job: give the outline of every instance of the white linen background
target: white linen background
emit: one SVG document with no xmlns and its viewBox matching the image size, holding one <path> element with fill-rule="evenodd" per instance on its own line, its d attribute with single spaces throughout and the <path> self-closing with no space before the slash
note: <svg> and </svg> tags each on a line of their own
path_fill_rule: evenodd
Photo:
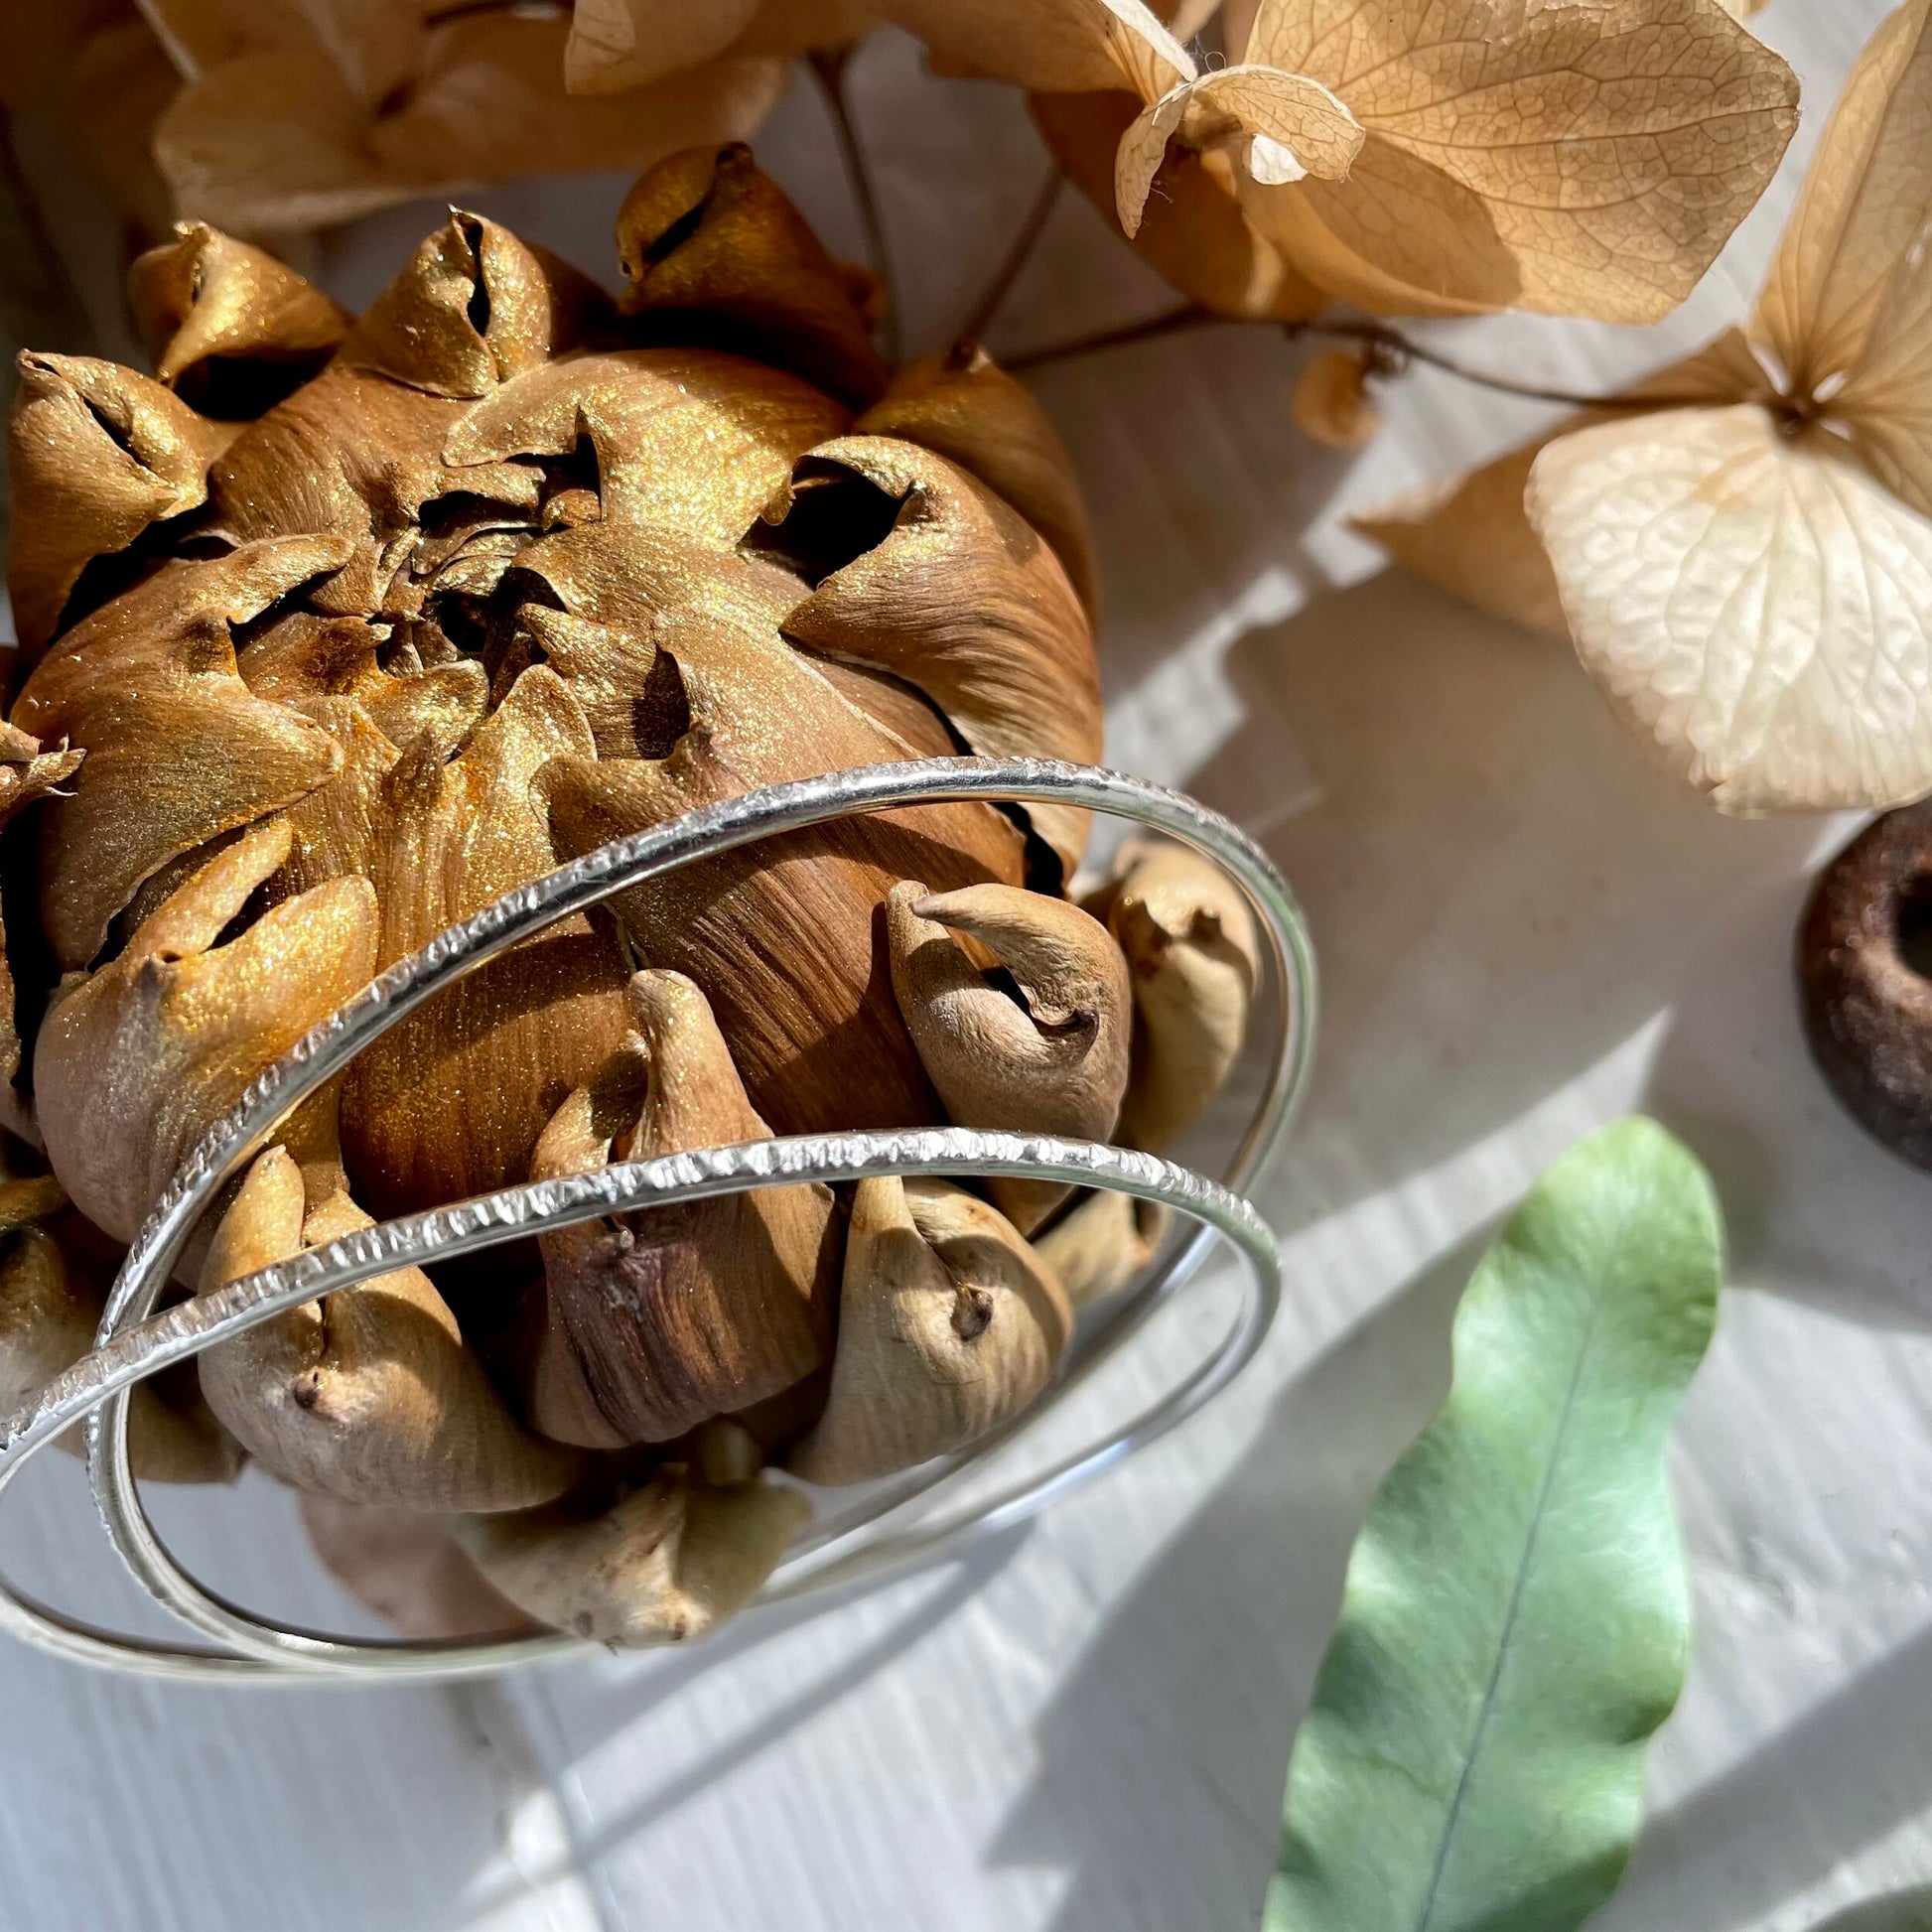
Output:
<svg viewBox="0 0 1932 1932">
<path fill-rule="evenodd" d="M 1489 1230 L 1539 1170 L 1593 1124 L 1644 1106 L 1684 1132 L 1716 1171 L 1732 1223 L 1734 1285 L 1679 1434 L 1673 1468 L 1697 1585 L 1692 1681 L 1651 1757 L 1648 1818 L 1630 1876 L 1599 1932 L 1904 1932 L 1932 1921 L 1932 1185 L 1860 1137 L 1811 1071 L 1796 1025 L 1788 958 L 1807 868 L 1843 825 L 1725 822 L 1652 770 L 1565 652 L 1389 573 L 1341 527 L 1345 512 L 1508 446 L 1552 414 L 1421 371 L 1392 390 L 1383 437 L 1355 459 L 1322 452 L 1289 426 L 1289 395 L 1305 351 L 1266 329 L 1228 327 L 1055 366 L 1036 381 L 1087 482 L 1103 561 L 1110 760 L 1192 789 L 1263 836 L 1307 904 L 1321 956 L 1326 1014 L 1313 1103 L 1257 1196 L 1286 1243 L 1289 1303 L 1260 1359 L 1209 1414 L 1035 1523 L 947 1564 L 830 1606 L 756 1615 L 690 1654 L 571 1661 L 478 1688 L 197 1692 L 118 1681 L 0 1647 L 0 1926 L 125 1932 L 1214 1932 L 1253 1924 L 1273 1857 L 1287 1752 L 1336 1608 L 1347 1549 L 1377 1480 L 1444 1394 L 1454 1298 Z M 854 97 L 891 222 L 909 347 L 939 347 L 958 326 L 1043 178 L 1045 162 L 1017 95 L 924 75 L 910 42 L 883 33 L 857 60 Z M 1507 317 L 1441 331 L 1469 361 L 1593 393 L 1667 360 L 1736 317 L 1754 290 L 1826 109 L 1883 0 L 1775 0 L 1756 24 L 1805 79 L 1806 121 L 1773 190 L 1685 311 L 1650 332 Z M 285 1495 L 253 1476 L 234 1495 L 160 1494 L 163 1528 L 225 1588 L 313 1621 L 367 1627 L 306 1556 Z M 1071 190 L 991 336 L 996 349 L 1057 342 L 1172 302 Z M 5 1522 L 4 1561 L 33 1587 L 152 1625 L 104 1555 L 76 1467 L 38 1466 Z M 802 75 L 756 146 L 838 250 L 862 252 L 820 102 Z M 471 204 L 608 275 L 620 181 L 510 185 Z M 364 302 L 437 216 L 420 205 L 328 238 L 313 266 L 338 297 Z M 1053 1426 L 1056 1443 L 1158 1385 L 1216 1325 L 1204 1294 Z M 56 219 L 89 219 L 78 182 L 56 188 Z M 82 260 L 89 305 L 111 329 L 111 295 Z"/>
</svg>

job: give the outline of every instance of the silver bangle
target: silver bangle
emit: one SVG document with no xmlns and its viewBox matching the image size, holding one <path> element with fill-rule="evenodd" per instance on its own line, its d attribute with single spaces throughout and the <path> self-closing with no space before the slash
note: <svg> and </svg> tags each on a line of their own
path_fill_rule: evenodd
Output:
<svg viewBox="0 0 1932 1932">
<path fill-rule="evenodd" d="M 1188 798 L 1120 774 L 1057 762 L 956 759 L 863 767 L 751 792 L 610 845 L 509 894 L 388 970 L 261 1074 L 182 1166 L 131 1245 L 90 1353 L 0 1428 L 0 1490 L 34 1452 L 84 1417 L 90 1480 L 104 1527 L 127 1567 L 154 1598 L 223 1650 L 148 1642 L 71 1619 L 0 1583 L 0 1626 L 68 1658 L 155 1676 L 252 1683 L 471 1676 L 582 1646 L 564 1635 L 453 1643 L 353 1641 L 266 1622 L 210 1593 L 176 1562 L 145 1515 L 128 1457 L 128 1392 L 138 1380 L 297 1306 L 403 1266 L 475 1252 L 514 1237 L 611 1212 L 812 1178 L 837 1182 L 890 1173 L 1000 1174 L 1072 1181 L 1167 1203 L 1198 1225 L 1080 1336 L 1053 1389 L 1016 1423 L 813 1528 L 771 1579 L 759 1601 L 792 1599 L 899 1569 L 966 1535 L 1015 1524 L 1173 1426 L 1224 1386 L 1259 1346 L 1280 1298 L 1279 1260 L 1268 1228 L 1237 1193 L 1279 1142 L 1307 1081 L 1314 1023 L 1314 961 L 1299 910 L 1275 868 L 1245 834 Z M 426 1000 L 510 946 L 638 883 L 751 842 L 861 811 L 959 799 L 1066 803 L 1126 817 L 1168 833 L 1220 865 L 1250 899 L 1276 971 L 1282 1025 L 1268 1084 L 1222 1183 L 1147 1155 L 1049 1138 L 952 1128 L 795 1137 L 678 1155 L 510 1189 L 373 1226 L 154 1315 L 153 1311 L 186 1240 L 218 1191 L 300 1102 Z M 1031 1428 L 1195 1273 L 1218 1234 L 1249 1262 L 1248 1294 L 1218 1348 L 1153 1405 L 1083 1450 L 999 1490 L 891 1529 L 882 1521 Z"/>
</svg>

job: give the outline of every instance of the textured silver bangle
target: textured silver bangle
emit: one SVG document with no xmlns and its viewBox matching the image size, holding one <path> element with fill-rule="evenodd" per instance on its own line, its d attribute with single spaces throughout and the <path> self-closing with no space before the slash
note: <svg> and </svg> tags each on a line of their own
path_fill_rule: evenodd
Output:
<svg viewBox="0 0 1932 1932">
<path fill-rule="evenodd" d="M 1016 1424 L 821 1522 L 789 1556 L 759 1600 L 778 1600 L 847 1585 L 920 1559 L 966 1533 L 1011 1525 L 1150 1441 L 1213 1396 L 1258 1347 L 1279 1299 L 1279 1262 L 1268 1229 L 1236 1193 L 1280 1140 L 1307 1079 L 1314 1021 L 1313 958 L 1297 905 L 1272 864 L 1238 829 L 1184 796 L 1101 769 L 1041 761 L 955 759 L 864 767 L 752 792 L 608 846 L 510 894 L 392 967 L 262 1073 L 183 1165 L 131 1245 L 91 1352 L 0 1428 L 0 1489 L 38 1449 L 85 1417 L 92 1488 L 105 1530 L 129 1569 L 153 1597 L 221 1650 L 152 1643 L 76 1621 L 0 1584 L 0 1626 L 69 1658 L 154 1675 L 253 1683 L 479 1674 L 581 1646 L 564 1635 L 451 1644 L 346 1640 L 267 1622 L 209 1592 L 175 1561 L 145 1514 L 128 1458 L 127 1394 L 136 1381 L 291 1308 L 403 1266 L 476 1252 L 522 1235 L 611 1212 L 809 1178 L 840 1182 L 885 1173 L 1002 1174 L 1073 1181 L 1167 1203 L 1197 1223 L 1193 1237 L 1173 1248 L 1081 1334 L 1055 1386 Z M 152 1313 L 186 1240 L 218 1191 L 298 1104 L 422 1003 L 509 946 L 651 877 L 781 832 L 892 806 L 962 799 L 1068 803 L 1135 820 L 1170 834 L 1217 863 L 1246 893 L 1273 962 L 1280 996 L 1281 1031 L 1260 1104 L 1221 1183 L 1143 1154 L 1047 1138 L 950 1128 L 796 1137 L 665 1157 L 502 1191 L 368 1228 L 156 1315 Z M 1003 1443 L 1031 1428 L 1197 1271 L 1217 1234 L 1249 1262 L 1248 1293 L 1218 1348 L 1158 1401 L 1089 1448 L 997 1491 L 930 1512 L 901 1528 L 892 1523 L 915 1497 L 978 1466 Z"/>
</svg>

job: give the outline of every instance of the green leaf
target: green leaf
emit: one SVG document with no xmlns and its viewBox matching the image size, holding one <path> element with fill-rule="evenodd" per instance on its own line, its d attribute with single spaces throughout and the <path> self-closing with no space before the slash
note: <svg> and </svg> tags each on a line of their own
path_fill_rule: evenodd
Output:
<svg viewBox="0 0 1932 1932">
<path fill-rule="evenodd" d="M 1282 1851 L 1265 1917 L 1266 1932 L 1569 1932 L 1615 1890 L 1639 1820 L 1644 1748 L 1680 1694 L 1689 1650 L 1689 1583 L 1666 1480 L 1665 1449 L 1672 1419 L 1715 1327 L 1724 1236 L 1714 1189 L 1695 1157 L 1654 1122 L 1635 1118 L 1593 1135 L 1543 1177 L 1480 1264 L 1455 1319 L 1453 1388 L 1444 1409 L 1383 1483 L 1351 1558 L 1341 1614 L 1291 1763 Z"/>
</svg>

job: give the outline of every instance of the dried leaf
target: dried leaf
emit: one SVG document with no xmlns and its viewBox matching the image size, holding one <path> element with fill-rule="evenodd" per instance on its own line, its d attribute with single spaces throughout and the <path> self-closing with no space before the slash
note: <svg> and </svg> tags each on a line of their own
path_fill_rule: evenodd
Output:
<svg viewBox="0 0 1932 1932">
<path fill-rule="evenodd" d="M 153 240 L 167 233 L 176 212 L 172 193 L 155 160 L 154 141 L 161 119 L 180 90 L 181 76 L 144 19 L 128 19 L 92 35 L 78 49 L 69 80 L 67 118 L 87 167 L 125 222 L 129 241 Z"/>
<path fill-rule="evenodd" d="M 876 12 L 916 35 L 949 70 L 991 74 L 1033 90 L 1061 94 L 1125 88 L 1151 103 L 1194 75 L 1193 62 L 1179 42 L 1140 0 L 873 0 Z"/>
<path fill-rule="evenodd" d="M 1387 1927 L 1518 1927 L 1576 1932 L 1617 1886 L 1640 1816 L 1645 1744 L 1678 1699 L 1688 1659 L 1689 1582 L 1666 1477 L 1665 1448 L 1678 1405 L 1711 1339 L 1723 1267 L 1721 1216 L 1707 1175 L 1686 1150 L 1652 1122 L 1632 1119 L 1595 1134 L 1543 1177 L 1475 1272 L 1454 1324 L 1454 1382 L 1446 1407 L 1382 1484 L 1352 1556 L 1342 1607 L 1290 1767 L 1282 1847 L 1263 1921 L 1267 1932 L 1387 1932 Z"/>
<path fill-rule="evenodd" d="M 1428 0 L 1369 6 L 1358 0 L 1264 0 L 1239 58 L 1306 76 L 1333 90 L 1368 134 L 1347 182 L 1241 183 L 1242 203 L 1264 233 L 1329 293 L 1387 313 L 1455 314 L 1510 307 L 1633 322 L 1657 320 L 1685 298 L 1768 182 L 1796 124 L 1796 81 L 1783 62 L 1738 26 L 1716 0 L 1608 0 L 1608 4 L 1530 7 L 1478 0 L 1446 9 Z"/>
<path fill-rule="evenodd" d="M 573 7 L 564 68 L 567 86 L 572 93 L 618 92 L 695 68 L 726 52 L 760 10 L 760 0 L 714 0 L 697 9 L 677 0 L 583 0 Z"/>
<path fill-rule="evenodd" d="M 430 0 L 141 0 L 143 11 L 162 36 L 182 71 L 191 77 L 251 51 L 312 50 L 326 57 L 360 98 L 375 102 L 409 79 L 415 68 L 424 16 L 434 10 Z"/>
<path fill-rule="evenodd" d="M 1197 154 L 1171 144 L 1155 192 L 1145 206 L 1132 245 L 1152 266 L 1188 298 L 1217 313 L 1244 318 L 1291 321 L 1309 319 L 1326 305 L 1327 295 L 1296 270 L 1244 214 L 1235 195 L 1235 171 L 1224 151 Z M 1117 221 L 1114 182 L 1118 144 L 1140 109 L 1138 97 L 1120 92 L 1032 95 L 1032 111 L 1042 136 L 1058 164 L 1109 221 Z"/>
<path fill-rule="evenodd" d="M 1845 425 L 1865 466 L 1894 495 L 1921 514 L 1932 518 L 1932 177 L 1930 173 L 1923 203 L 1929 216 L 1887 284 L 1860 357 L 1832 401 L 1832 414 Z"/>
<path fill-rule="evenodd" d="M 1828 128 L 1747 338 L 1735 332 L 1631 392 L 1637 410 L 1599 411 L 1451 487 L 1436 501 L 1403 506 L 1368 527 L 1395 552 L 1483 604 L 1551 625 L 1554 590 L 1585 662 L 1618 712 L 1678 775 L 1710 792 L 1722 808 L 1745 813 L 1898 803 L 1932 788 L 1932 282 L 1924 246 L 1932 201 L 1922 124 L 1932 112 L 1932 4 L 1911 0 L 1874 37 Z M 1530 556 L 1507 499 L 1527 466 L 1530 516 L 1549 560 L 1549 575 Z"/>
<path fill-rule="evenodd" d="M 1627 420 L 1626 410 L 1582 411 L 1544 436 L 1459 478 L 1433 484 L 1350 519 L 1352 526 L 1382 547 L 1393 560 L 1480 610 L 1567 642 L 1571 633 L 1550 556 L 1528 521 L 1523 501 L 1530 470 L 1540 452 L 1559 436 L 1593 422 Z M 1656 397 L 1658 407 L 1704 401 L 1720 406 L 1771 395 L 1768 381 L 1741 333 L 1733 329 L 1701 352 L 1640 383 L 1630 392 L 1632 398 Z"/>
<path fill-rule="evenodd" d="M 1580 656 L 1619 715 L 1656 748 L 1671 770 L 1727 810 L 1746 813 L 1891 804 L 1919 795 L 1932 780 L 1932 524 L 1883 491 L 1827 431 L 1788 437 L 1763 409 L 1744 404 L 1727 410 L 1677 410 L 1580 431 L 1546 447 L 1530 475 L 1529 518 L 1551 554 Z"/>
<path fill-rule="evenodd" d="M 531 156 L 542 156 L 544 173 L 565 174 L 645 169 L 669 153 L 748 136 L 772 108 L 788 77 L 783 62 L 736 57 L 620 97 L 580 97 L 565 92 L 563 66 L 569 19 L 481 12 L 434 28 L 425 42 L 423 76 L 400 112 L 378 118 L 369 136 L 370 147 L 397 177 L 421 183 L 500 180 L 528 173 Z"/>
<path fill-rule="evenodd" d="M 774 59 L 734 57 L 620 97 L 574 97 L 565 91 L 564 59 L 571 21 L 507 11 L 463 11 L 430 27 L 389 8 L 408 33 L 407 69 L 389 85 L 371 86 L 346 54 L 365 45 L 353 35 L 330 38 L 283 24 L 273 32 L 250 30 L 228 43 L 220 59 L 198 68 L 155 131 L 155 154 L 183 211 L 241 234 L 333 224 L 404 199 L 448 193 L 528 173 L 537 156 L 545 173 L 566 174 L 642 167 L 686 145 L 726 141 L 754 130 L 784 84 L 785 66 Z"/>
<path fill-rule="evenodd" d="M 1932 0 L 1907 0 L 1880 27 L 1854 67 L 1815 155 L 1753 317 L 1752 334 L 1778 363 L 1794 391 L 1817 393 L 1830 377 L 1847 375 L 1859 363 L 1890 285 L 1921 238 L 1932 207 Z"/>
<path fill-rule="evenodd" d="M 1272 185 L 1315 177 L 1327 180 L 1345 179 L 1363 143 L 1363 131 L 1344 103 L 1317 81 L 1263 66 L 1244 65 L 1215 70 L 1177 84 L 1140 114 L 1122 137 L 1117 151 L 1115 187 L 1117 216 L 1130 239 L 1138 232 L 1149 194 L 1166 156 L 1169 141 L 1179 135 L 1195 152 L 1232 147 L 1251 180 Z"/>
<path fill-rule="evenodd" d="M 857 39 L 875 20 L 875 9 L 861 0 L 714 0 L 696 9 L 682 0 L 578 0 L 571 13 L 571 33 L 565 56 L 566 82 L 572 93 L 620 92 L 692 69 L 727 53 L 789 57 L 815 50 L 837 48 Z"/>
</svg>

